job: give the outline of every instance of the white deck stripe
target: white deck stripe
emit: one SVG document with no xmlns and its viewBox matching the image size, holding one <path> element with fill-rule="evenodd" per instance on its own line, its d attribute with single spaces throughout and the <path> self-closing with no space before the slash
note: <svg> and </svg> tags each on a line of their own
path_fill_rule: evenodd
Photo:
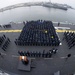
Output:
<svg viewBox="0 0 75 75">
<path fill-rule="evenodd" d="M 67 58 L 65 57 L 59 57 L 62 59 Z"/>
<path fill-rule="evenodd" d="M 41 59 L 56 59 L 54 58 L 38 58 Z M 60 59 L 65 59 L 67 57 L 60 57 Z M 18 57 L 20 56 L 14 55 L 11 56 L 14 57 Z M 33 58 L 31 57 L 31 59 L 37 59 L 39 59 L 35 57 Z M 75 55 L 71 56 L 74 57 L 75 57 Z M 5 53 L 4 55 L 6 55 Z"/>
<path fill-rule="evenodd" d="M 52 58 L 43 58 L 46 59 L 54 59 Z"/>
<path fill-rule="evenodd" d="M 20 56 L 14 55 L 11 56 L 14 57 L 18 57 Z"/>
<path fill-rule="evenodd" d="M 62 30 L 67 29 L 71 29 L 68 27 L 56 27 L 54 28 L 58 30 L 59 29 L 64 29 Z"/>
<path fill-rule="evenodd" d="M 5 53 L 1 53 L 3 55 L 7 55 Z"/>
</svg>

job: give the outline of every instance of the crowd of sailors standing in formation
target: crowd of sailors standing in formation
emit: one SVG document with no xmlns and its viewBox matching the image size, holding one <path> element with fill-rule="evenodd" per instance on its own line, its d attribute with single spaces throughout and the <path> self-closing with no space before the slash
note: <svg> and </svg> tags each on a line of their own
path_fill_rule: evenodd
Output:
<svg viewBox="0 0 75 75">
<path fill-rule="evenodd" d="M 50 21 L 46 21 L 38 20 L 36 21 L 28 21 L 25 23 L 24 21 L 25 26 L 24 26 L 20 35 L 18 39 L 15 40 L 15 44 L 18 45 L 22 46 L 26 45 L 30 45 L 41 46 L 59 46 L 60 42 L 60 41 L 57 35 L 54 27 L 52 22 Z"/>
<path fill-rule="evenodd" d="M 70 49 L 75 46 L 75 33 L 73 32 L 66 31 L 65 33 L 64 31 L 64 36 L 63 40 L 66 39 L 69 49 Z"/>
<path fill-rule="evenodd" d="M 20 55 L 21 56 L 34 57 L 41 57 L 48 58 L 52 57 L 52 55 L 57 53 L 58 51 L 58 49 L 54 48 L 48 51 L 43 50 L 43 52 L 37 51 L 18 51 L 18 52 Z"/>
<path fill-rule="evenodd" d="M 2 36 L 0 36 L 0 46 L 5 52 L 6 50 L 7 49 L 9 44 L 10 44 L 10 39 L 4 35 Z"/>
</svg>

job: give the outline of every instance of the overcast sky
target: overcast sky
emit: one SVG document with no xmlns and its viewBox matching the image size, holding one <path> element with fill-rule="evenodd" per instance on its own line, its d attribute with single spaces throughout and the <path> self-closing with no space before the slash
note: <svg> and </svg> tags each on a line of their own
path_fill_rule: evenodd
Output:
<svg viewBox="0 0 75 75">
<path fill-rule="evenodd" d="M 45 1 L 46 2 L 50 0 L 0 0 L 0 8 L 11 5 L 19 3 L 28 2 L 34 2 L 41 1 Z M 75 0 L 51 0 L 51 2 L 55 3 L 59 3 L 66 4 L 73 6 L 75 9 Z"/>
</svg>

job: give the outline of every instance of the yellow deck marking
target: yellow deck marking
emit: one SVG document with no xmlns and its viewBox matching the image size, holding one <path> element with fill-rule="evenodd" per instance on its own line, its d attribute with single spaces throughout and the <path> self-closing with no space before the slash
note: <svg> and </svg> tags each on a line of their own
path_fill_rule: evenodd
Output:
<svg viewBox="0 0 75 75">
<path fill-rule="evenodd" d="M 9 32 L 21 32 L 23 30 L 0 30 L 0 33 L 6 32 L 4 33 Z"/>
<path fill-rule="evenodd" d="M 7 33 L 10 32 L 8 33 L 13 32 L 21 32 L 23 30 L 0 30 L 0 33 Z M 59 33 L 67 31 L 71 32 L 75 32 L 75 30 L 56 30 L 56 32 L 60 32 Z"/>
<path fill-rule="evenodd" d="M 56 32 L 63 32 L 67 31 L 71 32 L 75 32 L 75 30 L 56 30 Z"/>
</svg>

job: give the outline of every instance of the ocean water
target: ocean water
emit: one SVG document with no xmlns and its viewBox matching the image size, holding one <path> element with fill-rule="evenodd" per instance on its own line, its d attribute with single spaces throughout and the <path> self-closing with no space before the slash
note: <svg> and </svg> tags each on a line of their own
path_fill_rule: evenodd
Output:
<svg viewBox="0 0 75 75">
<path fill-rule="evenodd" d="M 22 22 L 28 20 L 36 20 L 40 19 L 45 20 L 49 20 L 59 22 L 66 22 L 66 21 L 70 23 L 75 23 L 75 10 L 71 9 L 68 9 L 67 11 L 59 9 L 49 8 L 41 6 L 33 6 L 29 7 L 22 7 L 9 10 L 2 12 L 0 12 L 0 24 L 5 24 L 11 22 L 11 21 L 16 22 Z"/>
</svg>

